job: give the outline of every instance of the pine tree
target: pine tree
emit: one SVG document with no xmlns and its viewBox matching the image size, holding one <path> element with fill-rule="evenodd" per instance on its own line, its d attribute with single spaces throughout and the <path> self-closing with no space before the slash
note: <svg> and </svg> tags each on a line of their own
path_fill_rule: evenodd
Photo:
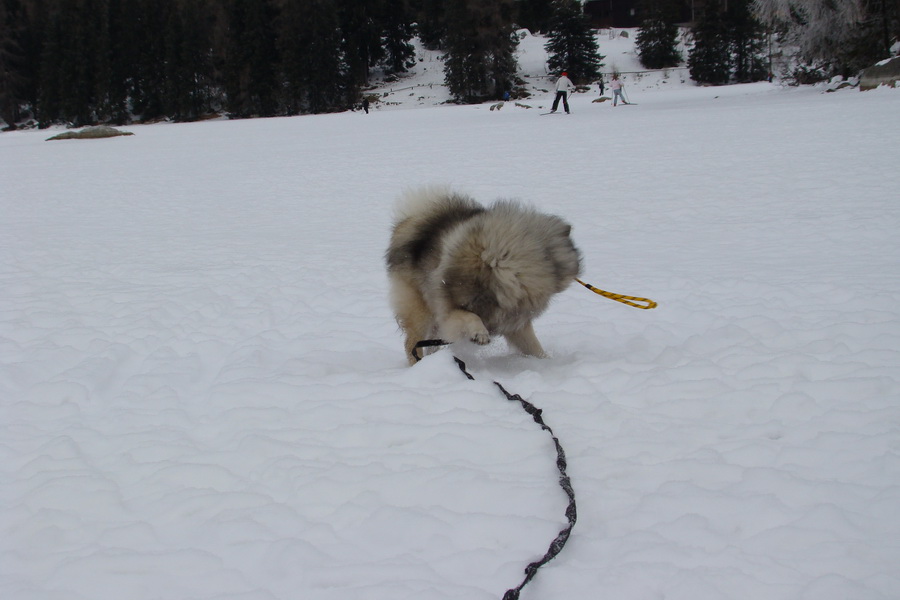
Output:
<svg viewBox="0 0 900 600">
<path fill-rule="evenodd" d="M 709 2 L 703 15 L 693 30 L 693 45 L 689 52 L 688 65 L 692 77 L 697 83 L 719 85 L 723 85 L 729 83 L 731 75 L 731 46 L 728 25 L 722 12 L 715 2 Z"/>
<path fill-rule="evenodd" d="M 516 22 L 519 27 L 527 29 L 533 33 L 545 33 L 550 31 L 552 19 L 554 11 L 553 0 L 520 0 L 516 3 L 517 7 Z"/>
<path fill-rule="evenodd" d="M 232 117 L 271 116 L 276 114 L 276 66 L 278 62 L 276 51 L 274 29 L 275 13 L 269 0 L 232 0 L 228 12 L 228 28 L 229 34 L 226 52 L 225 81 L 228 111 Z"/>
<path fill-rule="evenodd" d="M 690 51 L 688 63 L 692 78 L 699 83 L 718 85 L 726 84 L 732 81 L 745 82 L 762 80 L 768 75 L 763 52 L 763 29 L 749 11 L 749 0 L 729 0 L 727 11 L 714 4 L 709 5 L 693 33 L 694 44 Z"/>
<path fill-rule="evenodd" d="M 43 42 L 45 38 L 46 20 L 49 10 L 42 6 L 44 0 L 22 0 L 21 6 L 22 10 L 18 13 L 21 18 L 17 20 L 18 28 L 17 37 L 21 54 L 21 96 L 32 114 L 28 115 L 34 117 L 40 91 L 41 56 L 43 51 Z"/>
<path fill-rule="evenodd" d="M 495 2 L 484 2 L 480 0 L 454 0 L 447 5 L 447 31 L 445 39 L 446 58 L 445 63 L 445 80 L 451 93 L 457 101 L 470 103 L 500 98 L 504 92 L 511 89 L 517 67 L 514 53 L 518 40 L 513 29 L 511 0 L 499 0 Z"/>
<path fill-rule="evenodd" d="M 447 28 L 447 14 L 444 0 L 418 0 L 415 11 L 419 37 L 426 48 L 435 49 L 443 49 Z"/>
<path fill-rule="evenodd" d="M 21 116 L 21 106 L 25 104 L 24 89 L 27 76 L 23 71 L 25 64 L 25 60 L 20 41 L 23 28 L 21 23 L 23 18 L 21 6 L 17 0 L 0 0 L 0 119 L 6 122 L 9 128 L 14 129 Z"/>
<path fill-rule="evenodd" d="M 81 126 L 93 123 L 105 116 L 107 93 L 109 45 L 107 10 L 102 0 L 73 0 L 62 3 L 50 11 L 41 61 L 38 115 L 41 124 L 46 126 L 55 121 L 62 121 L 74 126 Z"/>
<path fill-rule="evenodd" d="M 86 53 L 91 57 L 90 66 L 93 72 L 90 76 L 91 82 L 90 96 L 88 100 L 91 114 L 90 123 L 103 122 L 109 119 L 111 110 L 110 101 L 110 57 L 114 51 L 110 44 L 109 0 L 86 0 L 84 10 L 92 15 L 87 24 L 88 31 L 93 32 L 88 35 L 89 41 Z"/>
<path fill-rule="evenodd" d="M 131 118 L 129 103 L 132 93 L 132 86 L 134 82 L 134 73 L 138 55 L 132 28 L 135 22 L 134 3 L 129 0 L 109 0 L 109 21 L 110 49 L 107 87 L 108 119 L 115 124 L 126 124 Z"/>
<path fill-rule="evenodd" d="M 548 68 L 552 72 L 568 71 L 570 79 L 577 83 L 593 81 L 599 77 L 603 57 L 599 55 L 599 47 L 589 23 L 582 11 L 581 4 L 576 0 L 555 0 L 554 5 L 554 13 L 550 24 L 549 39 L 545 46 L 548 53 Z"/>
<path fill-rule="evenodd" d="M 673 3 L 660 0 L 646 0 L 643 5 L 645 17 L 635 39 L 636 47 L 641 62 L 644 67 L 650 69 L 661 69 L 674 67 L 681 63 L 682 57 L 677 48 L 678 29 L 675 23 L 675 13 Z"/>
<path fill-rule="evenodd" d="M 357 85 L 362 85 L 368 82 L 371 67 L 382 59 L 384 51 L 381 45 L 381 28 L 378 19 L 378 3 L 371 0 L 343 0 L 339 3 L 340 13 L 340 28 L 343 34 L 344 42 L 344 54 L 352 77 Z"/>
<path fill-rule="evenodd" d="M 35 110 L 40 128 L 48 127 L 60 117 L 60 104 L 61 96 L 58 75 L 59 70 L 57 60 L 60 54 L 62 45 L 62 35 L 58 15 L 50 14 L 47 19 L 43 29 L 43 37 L 41 47 L 41 55 L 39 65 L 37 101 Z"/>
<path fill-rule="evenodd" d="M 172 2 L 159 3 L 154 0 L 132 0 L 134 5 L 126 7 L 131 17 L 124 19 L 121 25 L 128 33 L 126 39 L 132 40 L 130 54 L 131 64 L 121 66 L 129 71 L 129 94 L 134 112 L 139 118 L 146 121 L 164 117 L 166 104 L 165 95 L 166 82 L 165 29 Z"/>
<path fill-rule="evenodd" d="M 193 120 L 210 112 L 215 78 L 213 61 L 211 55 L 215 18 L 209 2 L 205 0 L 185 0 L 177 5 L 173 16 L 172 30 L 181 32 L 180 36 L 167 30 L 168 40 L 166 46 L 167 54 L 173 57 L 171 66 L 167 73 L 167 78 L 171 83 L 171 98 L 166 110 L 168 115 L 177 120 Z"/>
<path fill-rule="evenodd" d="M 763 44 L 764 30 L 760 22 L 755 19 L 750 11 L 750 0 L 730 0 L 726 16 L 729 28 L 732 58 L 732 74 L 735 81 L 743 83 L 747 82 L 760 81 L 766 78 L 768 73 Z"/>
<path fill-rule="evenodd" d="M 285 97 L 282 104 L 288 115 L 303 112 L 317 113 L 346 107 L 354 89 L 347 65 L 343 59 L 342 39 L 337 5 L 334 0 L 286 0 L 281 13 L 279 29 L 279 43 L 282 59 L 281 72 L 284 79 Z"/>
<path fill-rule="evenodd" d="M 406 70 L 414 54 L 414 50 L 410 41 L 414 35 L 412 11 L 407 0 L 343 0 L 341 4 L 341 29 L 344 35 L 345 44 L 344 51 L 348 65 L 357 85 L 368 83 L 370 70 L 377 65 L 384 65 L 389 72 L 402 72 Z"/>
<path fill-rule="evenodd" d="M 383 57 L 382 61 L 389 73 L 398 73 L 407 71 L 414 63 L 415 50 L 411 43 L 415 33 L 413 14 L 409 4 L 408 0 L 382 0 L 379 18 L 381 25 L 381 44 L 383 48 Z"/>
</svg>

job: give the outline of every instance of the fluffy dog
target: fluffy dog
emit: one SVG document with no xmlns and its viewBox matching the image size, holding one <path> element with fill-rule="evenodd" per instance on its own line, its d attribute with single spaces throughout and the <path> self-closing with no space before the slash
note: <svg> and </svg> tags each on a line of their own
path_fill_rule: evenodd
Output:
<svg viewBox="0 0 900 600">
<path fill-rule="evenodd" d="M 449 343 L 467 339 L 483 345 L 495 334 L 503 335 L 512 346 L 524 354 L 541 357 L 545 354 L 533 330 L 532 321 L 546 309 L 553 295 L 562 291 L 580 274 L 581 264 L 580 254 L 570 238 L 571 226 L 558 217 L 541 213 L 513 201 L 499 200 L 489 207 L 481 206 L 469 197 L 445 189 L 427 188 L 406 194 L 398 205 L 390 244 L 386 254 L 391 304 L 405 337 L 405 348 L 410 364 L 415 362 L 413 351 L 419 341 L 437 336 Z"/>
</svg>

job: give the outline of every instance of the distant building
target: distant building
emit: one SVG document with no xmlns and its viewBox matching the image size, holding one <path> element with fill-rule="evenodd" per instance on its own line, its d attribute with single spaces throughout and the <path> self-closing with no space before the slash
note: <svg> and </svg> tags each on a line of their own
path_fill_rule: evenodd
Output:
<svg viewBox="0 0 900 600">
<path fill-rule="evenodd" d="M 583 5 L 584 12 L 594 27 L 601 28 L 609 28 L 616 27 L 620 28 L 631 27 L 636 27 L 641 23 L 638 17 L 637 0 L 586 0 Z"/>
<path fill-rule="evenodd" d="M 593 26 L 597 28 L 620 28 L 639 27 L 642 21 L 642 17 L 640 13 L 639 0 L 585 0 L 583 5 L 584 11 Z M 681 0 L 681 8 L 678 23 L 687 25 L 696 21 L 700 16 L 708 0 Z"/>
</svg>

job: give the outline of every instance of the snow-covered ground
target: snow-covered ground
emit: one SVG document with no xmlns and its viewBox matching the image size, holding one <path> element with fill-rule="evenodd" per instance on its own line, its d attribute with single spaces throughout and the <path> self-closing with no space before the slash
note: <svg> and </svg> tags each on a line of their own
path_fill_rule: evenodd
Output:
<svg viewBox="0 0 900 600">
<path fill-rule="evenodd" d="M 575 95 L 572 116 L 537 116 L 550 94 L 532 99 L 532 107 L 447 106 L 261 120 L 135 126 L 131 138 L 44 142 L 54 131 L 20 131 L 0 134 L 0 598 L 15 600 L 386 600 L 499 599 L 566 524 L 552 441 L 517 405 L 500 397 L 492 379 L 537 405 L 565 448 L 578 503 L 578 521 L 568 545 L 523 591 L 522 599 L 893 600 L 900 597 L 900 173 L 897 167 L 900 91 L 788 89 L 765 83 L 717 89 L 667 83 L 642 88 L 632 81 L 633 108 L 591 103 L 597 92 Z M 585 280 L 603 289 L 655 299 L 660 307 L 645 312 L 603 299 L 576 285 L 560 295 L 535 328 L 552 357 L 542 360 L 513 356 L 503 344 L 445 349 L 409 369 L 387 303 L 382 257 L 389 232 L 391 205 L 405 187 L 446 181 L 478 198 L 517 197 L 569 219 L 585 259 Z M 451 354 L 465 358 L 477 381 L 464 379 Z"/>
</svg>

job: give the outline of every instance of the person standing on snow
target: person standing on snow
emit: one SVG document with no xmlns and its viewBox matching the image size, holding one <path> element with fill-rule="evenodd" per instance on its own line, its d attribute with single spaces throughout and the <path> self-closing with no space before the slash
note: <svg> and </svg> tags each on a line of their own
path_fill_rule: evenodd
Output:
<svg viewBox="0 0 900 600">
<path fill-rule="evenodd" d="M 566 114 L 570 114 L 570 111 L 567 99 L 569 90 L 574 89 L 574 85 L 567 75 L 567 72 L 563 71 L 556 83 L 556 95 L 550 112 L 555 113 L 558 107 L 560 99 L 562 99 Z"/>
<path fill-rule="evenodd" d="M 618 74 L 613 74 L 612 79 L 609 85 L 610 89 L 613 91 L 613 106 L 616 106 L 619 99 L 622 99 L 623 104 L 627 104 L 624 98 L 622 90 L 623 90 L 623 85 L 618 78 Z"/>
</svg>

